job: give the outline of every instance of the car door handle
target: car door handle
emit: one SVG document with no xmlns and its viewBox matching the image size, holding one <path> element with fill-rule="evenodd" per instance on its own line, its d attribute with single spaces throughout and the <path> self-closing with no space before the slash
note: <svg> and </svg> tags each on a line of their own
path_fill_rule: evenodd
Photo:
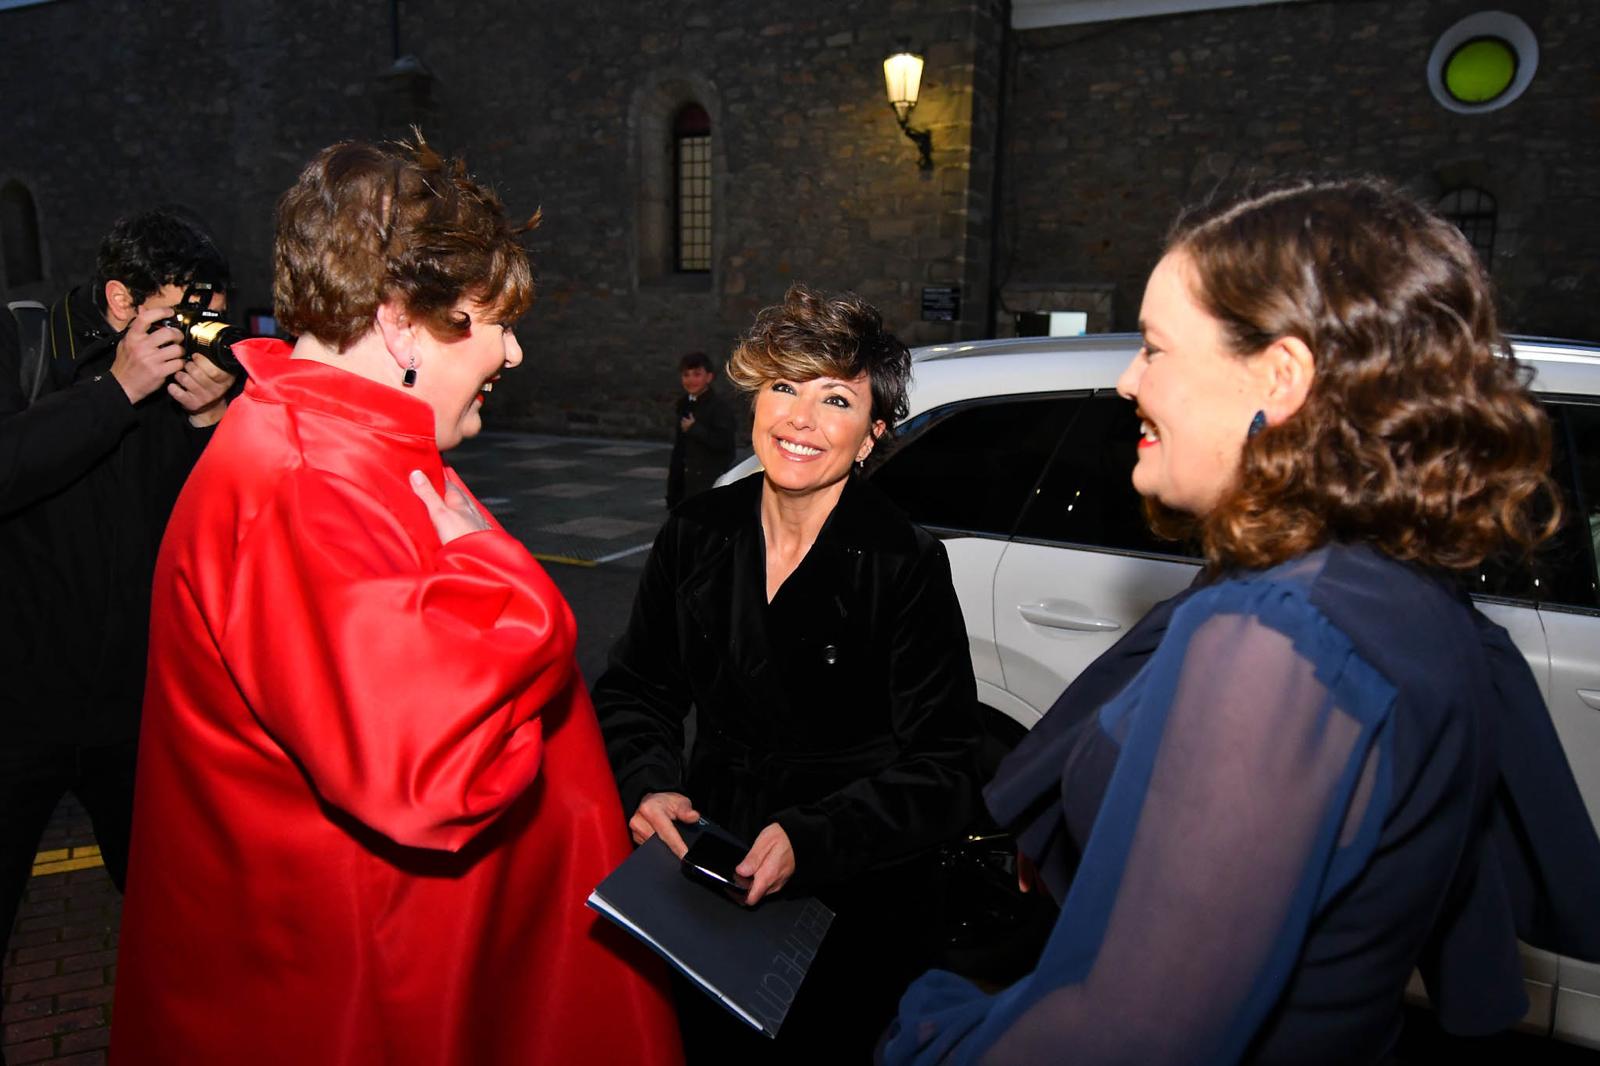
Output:
<svg viewBox="0 0 1600 1066">
<path fill-rule="evenodd" d="M 1089 615 L 1080 605 L 1061 600 L 1046 600 L 1038 602 L 1019 604 L 1018 611 L 1025 620 L 1034 624 L 1050 628 L 1089 632 L 1106 632 L 1121 629 L 1118 621 Z"/>
<path fill-rule="evenodd" d="M 1589 708 L 1600 710 L 1600 690 L 1592 689 L 1578 689 L 1577 694 L 1582 702 L 1586 704 Z"/>
</svg>

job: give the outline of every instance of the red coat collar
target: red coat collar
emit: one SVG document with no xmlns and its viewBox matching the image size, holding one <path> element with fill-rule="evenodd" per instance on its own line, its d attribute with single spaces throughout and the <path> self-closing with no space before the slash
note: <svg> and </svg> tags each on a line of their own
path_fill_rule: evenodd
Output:
<svg viewBox="0 0 1600 1066">
<path fill-rule="evenodd" d="M 314 360 L 289 358 L 293 348 L 281 339 L 261 338 L 235 343 L 233 351 L 249 375 L 245 394 L 259 401 L 312 410 L 361 425 L 374 432 L 424 438 L 431 446 L 436 439 L 433 410 L 422 400 L 402 390 Z"/>
</svg>

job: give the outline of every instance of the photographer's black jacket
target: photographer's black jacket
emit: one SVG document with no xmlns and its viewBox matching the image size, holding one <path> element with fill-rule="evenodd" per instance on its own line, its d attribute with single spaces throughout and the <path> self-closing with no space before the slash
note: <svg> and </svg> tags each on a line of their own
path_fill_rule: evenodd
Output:
<svg viewBox="0 0 1600 1066">
<path fill-rule="evenodd" d="M 109 372 L 118 338 L 82 287 L 51 307 L 46 391 L 28 407 L 19 384 L 20 349 L 12 322 L 0 329 L 0 575 L 4 606 L 0 610 L 0 665 L 7 683 L 0 687 L 0 742 L 114 743 L 135 738 L 144 679 L 151 578 L 161 535 L 178 491 L 212 430 L 190 427 L 186 413 L 161 390 L 134 406 Z"/>
</svg>

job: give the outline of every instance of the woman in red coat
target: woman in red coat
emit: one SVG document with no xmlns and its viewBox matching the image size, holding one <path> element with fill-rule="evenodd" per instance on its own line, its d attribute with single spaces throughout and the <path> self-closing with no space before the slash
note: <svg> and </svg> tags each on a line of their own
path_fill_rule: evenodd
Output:
<svg viewBox="0 0 1600 1066">
<path fill-rule="evenodd" d="M 169 524 L 157 570 L 132 854 L 121 939 L 111 1056 L 119 1063 L 675 1064 L 682 1059 L 670 1006 L 654 962 L 584 908 L 586 895 L 629 851 L 624 821 L 590 703 L 574 663 L 572 613 L 539 565 L 476 504 L 439 455 L 480 430 L 479 404 L 497 376 L 523 358 L 510 326 L 532 301 L 531 269 L 495 196 L 423 145 L 402 151 L 346 143 L 323 151 L 279 204 L 274 296 L 282 323 L 299 342 L 249 341 L 235 347 L 251 378 L 188 483 Z"/>
</svg>

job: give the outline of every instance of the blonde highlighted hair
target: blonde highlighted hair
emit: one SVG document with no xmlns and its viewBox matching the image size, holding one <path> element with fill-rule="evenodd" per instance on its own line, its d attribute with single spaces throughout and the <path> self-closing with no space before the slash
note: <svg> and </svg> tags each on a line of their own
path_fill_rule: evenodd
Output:
<svg viewBox="0 0 1600 1066">
<path fill-rule="evenodd" d="M 783 303 L 760 310 L 752 328 L 743 336 L 726 366 L 728 379 L 742 392 L 751 393 L 776 380 L 802 382 L 824 377 L 851 380 L 865 373 L 869 379 L 872 397 L 871 419 L 884 421 L 890 434 L 909 409 L 907 393 L 911 372 L 911 357 L 905 345 L 885 327 L 878 309 L 854 293 L 829 295 L 796 283 L 787 290 Z"/>
</svg>

